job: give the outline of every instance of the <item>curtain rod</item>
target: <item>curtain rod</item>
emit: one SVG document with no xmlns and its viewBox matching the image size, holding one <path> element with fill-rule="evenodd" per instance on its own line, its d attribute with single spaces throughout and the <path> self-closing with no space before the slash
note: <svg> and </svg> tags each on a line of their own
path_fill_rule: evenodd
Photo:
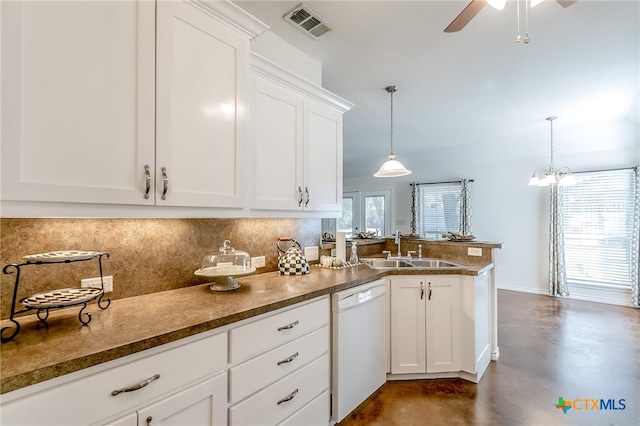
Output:
<svg viewBox="0 0 640 426">
<path fill-rule="evenodd" d="M 412 183 L 409 184 L 410 186 L 417 185 L 438 184 L 457 183 L 461 182 L 463 180 L 461 179 L 459 180 L 450 181 L 432 182 Z M 474 179 L 468 179 L 469 182 L 474 182 Z"/>
<path fill-rule="evenodd" d="M 636 164 L 636 166 L 625 167 L 617 168 L 605 169 L 593 170 L 577 171 L 572 173 L 588 173 L 607 172 L 612 171 L 631 170 L 635 170 L 640 168 L 640 166 Z"/>
</svg>

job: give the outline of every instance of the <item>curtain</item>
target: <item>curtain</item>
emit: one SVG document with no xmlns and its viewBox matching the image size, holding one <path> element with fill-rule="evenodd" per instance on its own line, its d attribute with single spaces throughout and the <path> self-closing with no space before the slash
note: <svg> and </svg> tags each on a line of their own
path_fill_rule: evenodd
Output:
<svg viewBox="0 0 640 426">
<path fill-rule="evenodd" d="M 412 198 L 411 211 L 411 233 L 414 234 L 418 233 L 418 224 L 419 220 L 418 216 L 419 212 L 418 203 L 419 196 L 418 195 L 419 187 L 417 183 L 411 183 L 411 194 Z"/>
<path fill-rule="evenodd" d="M 549 294 L 553 296 L 569 296 L 565 266 L 564 241 L 564 233 L 562 211 L 562 187 L 555 186 L 551 186 L 550 215 L 549 252 Z"/>
<path fill-rule="evenodd" d="M 463 235 L 472 235 L 471 228 L 471 198 L 470 179 L 462 179 L 462 185 L 460 211 L 461 211 L 460 215 L 461 221 L 460 226 L 460 230 Z"/>
<path fill-rule="evenodd" d="M 634 183 L 633 187 L 634 207 L 634 212 L 632 234 L 631 261 L 631 284 L 632 304 L 636 307 L 640 307 L 640 167 L 636 167 L 634 170 Z"/>
<path fill-rule="evenodd" d="M 442 234 L 450 232 L 458 232 L 465 235 L 471 235 L 471 184 L 474 179 L 461 179 L 454 181 L 423 183 L 411 182 L 411 232 L 429 238 L 440 238 Z"/>
</svg>

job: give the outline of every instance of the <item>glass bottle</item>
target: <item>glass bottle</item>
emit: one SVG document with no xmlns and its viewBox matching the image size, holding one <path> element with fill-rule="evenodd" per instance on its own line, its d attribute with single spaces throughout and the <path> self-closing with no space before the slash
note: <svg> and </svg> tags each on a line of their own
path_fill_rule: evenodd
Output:
<svg viewBox="0 0 640 426">
<path fill-rule="evenodd" d="M 350 263 L 355 264 L 356 264 L 360 261 L 358 260 L 357 247 L 357 242 L 353 241 L 355 242 L 352 242 L 350 259 Z"/>
</svg>

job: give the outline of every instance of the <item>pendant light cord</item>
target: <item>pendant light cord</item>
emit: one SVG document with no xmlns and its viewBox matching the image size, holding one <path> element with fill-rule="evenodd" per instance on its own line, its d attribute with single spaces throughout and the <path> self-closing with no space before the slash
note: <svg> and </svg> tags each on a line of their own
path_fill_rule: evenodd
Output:
<svg viewBox="0 0 640 426">
<path fill-rule="evenodd" d="M 390 155 L 394 155 L 393 152 L 393 94 L 396 90 L 394 86 L 390 91 L 391 96 L 390 109 L 390 146 L 391 150 Z"/>
<path fill-rule="evenodd" d="M 550 161 L 551 159 L 550 167 L 550 171 L 554 170 L 553 149 L 553 121 L 557 118 L 555 117 L 548 117 L 547 120 L 550 121 Z"/>
</svg>

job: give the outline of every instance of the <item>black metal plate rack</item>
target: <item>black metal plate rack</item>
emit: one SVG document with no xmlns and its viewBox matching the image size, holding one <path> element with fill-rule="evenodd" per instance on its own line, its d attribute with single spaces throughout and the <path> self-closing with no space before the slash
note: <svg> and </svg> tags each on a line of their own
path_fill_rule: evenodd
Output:
<svg viewBox="0 0 640 426">
<path fill-rule="evenodd" d="M 11 341 L 20 331 L 21 327 L 19 322 L 14 317 L 19 314 L 34 310 L 39 321 L 37 325 L 43 324 L 48 327 L 47 320 L 50 310 L 82 305 L 78 315 L 78 319 L 82 325 L 88 325 L 91 321 L 91 314 L 84 311 L 90 301 L 98 298 L 97 304 L 100 309 L 107 309 L 112 301 L 108 298 L 103 300 L 104 294 L 104 283 L 102 263 L 103 258 L 108 259 L 110 254 L 103 252 L 52 252 L 35 255 L 25 256 L 26 262 L 19 264 L 8 264 L 3 269 L 4 274 L 16 274 L 9 321 L 16 327 L 11 333 L 11 326 L 1 328 L 0 335 L 2 342 Z M 98 259 L 101 288 L 67 288 L 40 293 L 20 299 L 19 303 L 23 305 L 24 309 L 16 310 L 18 290 L 21 273 L 21 269 L 27 266 L 36 265 L 80 262 Z M 5 335 L 5 331 L 10 334 Z"/>
</svg>

